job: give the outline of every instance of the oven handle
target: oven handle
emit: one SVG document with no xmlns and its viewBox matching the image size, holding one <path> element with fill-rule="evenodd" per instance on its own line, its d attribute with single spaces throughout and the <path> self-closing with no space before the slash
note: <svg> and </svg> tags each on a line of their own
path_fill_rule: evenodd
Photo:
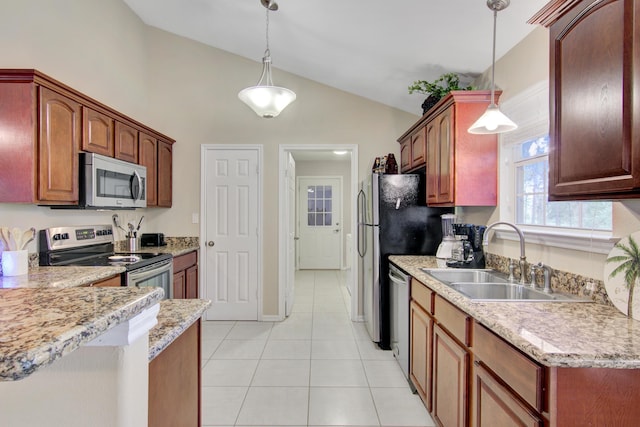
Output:
<svg viewBox="0 0 640 427">
<path fill-rule="evenodd" d="M 167 260 L 156 263 L 150 265 L 133 271 L 127 272 L 130 280 L 140 281 L 167 271 L 170 271 L 172 274 L 173 260 Z"/>
</svg>

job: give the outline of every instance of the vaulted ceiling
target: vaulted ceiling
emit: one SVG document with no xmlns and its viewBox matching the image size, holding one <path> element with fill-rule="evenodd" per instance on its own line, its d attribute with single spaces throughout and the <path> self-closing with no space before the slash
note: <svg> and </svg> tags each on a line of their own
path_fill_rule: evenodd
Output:
<svg viewBox="0 0 640 427">
<path fill-rule="evenodd" d="M 493 24 L 493 13 L 483 0 L 278 0 L 279 11 L 269 13 L 271 54 L 274 68 L 274 83 L 278 86 L 278 68 L 312 80 L 410 112 L 418 114 L 424 96 L 417 94 L 409 95 L 406 87 L 416 80 L 433 80 L 445 72 L 458 72 L 464 84 L 490 67 Z M 247 82 L 248 86 L 256 83 L 261 69 L 260 63 L 265 47 L 266 10 L 258 0 L 123 0 L 147 24 L 256 61 L 256 81 Z M 513 0 L 508 8 L 498 13 L 496 57 L 500 58 L 535 28 L 525 22 L 549 0 Z"/>
</svg>

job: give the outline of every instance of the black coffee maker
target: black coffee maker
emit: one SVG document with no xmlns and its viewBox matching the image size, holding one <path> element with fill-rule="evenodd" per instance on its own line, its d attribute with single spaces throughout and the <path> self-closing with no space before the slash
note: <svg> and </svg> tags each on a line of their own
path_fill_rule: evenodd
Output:
<svg viewBox="0 0 640 427">
<path fill-rule="evenodd" d="M 482 244 L 484 233 L 487 227 L 471 224 L 453 224 L 453 230 L 456 240 L 462 242 L 457 245 L 458 249 L 452 250 L 452 258 L 446 262 L 447 267 L 460 268 L 477 268 L 475 269 L 485 268 L 485 259 Z"/>
</svg>

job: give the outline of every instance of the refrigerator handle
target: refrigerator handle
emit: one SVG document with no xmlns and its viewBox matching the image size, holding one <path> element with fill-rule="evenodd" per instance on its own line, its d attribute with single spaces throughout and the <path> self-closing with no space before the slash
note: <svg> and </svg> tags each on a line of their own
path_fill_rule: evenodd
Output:
<svg viewBox="0 0 640 427">
<path fill-rule="evenodd" d="M 365 219 L 363 216 L 365 204 L 365 193 L 361 190 L 360 190 L 357 197 L 357 207 L 358 225 L 357 248 L 359 256 L 363 258 L 366 252 L 366 234 L 364 231 L 364 225 Z"/>
</svg>

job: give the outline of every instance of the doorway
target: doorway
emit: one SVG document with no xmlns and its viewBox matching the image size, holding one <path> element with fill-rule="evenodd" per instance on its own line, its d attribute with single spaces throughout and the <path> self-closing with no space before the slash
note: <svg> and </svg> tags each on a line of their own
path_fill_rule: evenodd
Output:
<svg viewBox="0 0 640 427">
<path fill-rule="evenodd" d="M 293 284 L 289 282 L 295 277 L 291 269 L 298 267 L 287 261 L 288 256 L 283 255 L 296 251 L 297 237 L 295 231 L 291 230 L 291 212 L 296 210 L 295 206 L 291 206 L 292 202 L 288 191 L 291 155 L 311 159 L 325 159 L 335 151 L 343 151 L 350 157 L 347 161 L 348 173 L 348 180 L 343 189 L 346 201 L 343 205 L 344 214 L 341 227 L 344 231 L 342 242 L 347 242 L 347 234 L 355 234 L 357 229 L 356 206 L 356 197 L 358 190 L 358 146 L 354 144 L 327 144 L 289 145 L 281 144 L 279 148 L 279 255 L 279 308 L 279 317 L 284 318 L 286 314 L 286 308 L 290 306 L 293 300 L 293 293 L 289 296 L 287 291 L 293 288 Z M 350 243 L 343 243 L 343 247 L 347 247 L 341 260 L 341 268 L 350 269 L 346 285 L 351 292 L 351 303 L 350 312 L 351 320 L 356 321 L 362 320 L 359 314 L 359 305 L 358 273 L 357 269 L 358 263 L 357 254 Z M 305 171 L 298 167 L 296 159 L 296 172 L 300 175 L 306 175 Z M 289 297 L 292 299 L 287 303 Z M 299 212 L 296 217 L 300 217 Z"/>
<path fill-rule="evenodd" d="M 297 228 L 298 246 L 297 256 L 299 269 L 327 269 L 338 270 L 342 268 L 343 250 L 342 205 L 342 179 L 338 176 L 315 177 L 305 176 L 297 176 L 297 188 L 298 224 Z"/>
</svg>

